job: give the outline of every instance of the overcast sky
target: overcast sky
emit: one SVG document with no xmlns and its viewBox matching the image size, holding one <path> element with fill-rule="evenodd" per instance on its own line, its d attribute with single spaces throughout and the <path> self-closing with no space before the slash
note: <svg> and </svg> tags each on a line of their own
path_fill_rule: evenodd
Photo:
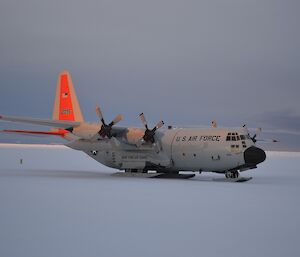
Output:
<svg viewBox="0 0 300 257">
<path fill-rule="evenodd" d="M 52 113 L 57 76 L 61 70 L 68 69 L 71 73 L 85 118 L 89 121 L 96 121 L 95 108 L 96 104 L 101 104 L 105 117 L 109 120 L 119 113 L 124 115 L 125 119 L 120 125 L 139 125 L 138 114 L 143 111 L 151 124 L 162 118 L 169 124 L 186 125 L 209 125 L 211 120 L 216 119 L 221 126 L 239 126 L 246 122 L 250 127 L 262 126 L 268 129 L 286 129 L 296 131 L 300 131 L 300 51 L 299 14 L 300 2 L 296 0 L 194 0 L 156 0 L 148 1 L 138 0 L 52 1 L 30 0 L 24 1 L 0 0 L 0 113 L 6 114 L 50 118 Z"/>
</svg>

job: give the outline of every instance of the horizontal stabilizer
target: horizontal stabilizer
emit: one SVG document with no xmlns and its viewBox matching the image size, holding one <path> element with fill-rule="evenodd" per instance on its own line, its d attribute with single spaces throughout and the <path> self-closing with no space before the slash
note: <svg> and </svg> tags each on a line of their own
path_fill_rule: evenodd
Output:
<svg viewBox="0 0 300 257">
<path fill-rule="evenodd" d="M 15 122 L 32 124 L 46 126 L 57 128 L 64 128 L 64 129 L 77 127 L 78 126 L 82 123 L 80 122 L 55 120 L 45 119 L 28 118 L 9 116 L 1 116 L 0 114 L 0 120 L 6 121 L 10 121 Z"/>
<path fill-rule="evenodd" d="M 65 135 L 66 134 L 70 132 L 64 130 L 60 130 L 56 132 L 46 131 L 38 131 L 20 130 L 2 130 L 1 133 L 13 133 L 26 135 L 35 136 L 59 136 L 64 137 Z"/>
</svg>

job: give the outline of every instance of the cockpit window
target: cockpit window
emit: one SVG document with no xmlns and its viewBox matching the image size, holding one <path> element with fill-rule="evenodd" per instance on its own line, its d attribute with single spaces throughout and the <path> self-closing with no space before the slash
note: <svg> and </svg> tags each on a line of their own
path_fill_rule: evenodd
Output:
<svg viewBox="0 0 300 257">
<path fill-rule="evenodd" d="M 229 132 L 226 137 L 226 141 L 238 141 L 243 140 L 250 139 L 250 136 L 248 135 L 238 135 L 238 133 L 236 132 Z"/>
</svg>

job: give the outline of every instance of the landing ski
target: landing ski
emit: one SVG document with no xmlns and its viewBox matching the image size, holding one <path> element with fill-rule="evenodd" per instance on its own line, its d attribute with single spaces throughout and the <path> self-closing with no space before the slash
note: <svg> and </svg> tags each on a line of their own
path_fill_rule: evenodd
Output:
<svg viewBox="0 0 300 257">
<path fill-rule="evenodd" d="M 252 179 L 252 177 L 240 177 L 236 178 L 213 178 L 212 181 L 221 182 L 244 182 L 248 181 Z"/>
</svg>

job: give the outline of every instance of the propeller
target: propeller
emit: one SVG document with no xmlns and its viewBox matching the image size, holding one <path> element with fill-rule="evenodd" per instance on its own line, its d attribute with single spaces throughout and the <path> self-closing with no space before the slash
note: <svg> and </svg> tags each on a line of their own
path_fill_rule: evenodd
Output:
<svg viewBox="0 0 300 257">
<path fill-rule="evenodd" d="M 154 128 L 150 130 L 147 123 L 144 113 L 142 113 L 139 115 L 142 122 L 146 129 L 143 137 L 143 141 L 148 142 L 155 143 L 155 141 L 154 136 L 156 131 L 164 125 L 164 122 L 162 120 L 158 122 Z"/>
<path fill-rule="evenodd" d="M 108 125 L 105 121 L 103 115 L 99 106 L 97 104 L 96 109 L 96 113 L 100 120 L 101 120 L 102 124 L 100 131 L 98 133 L 100 136 L 104 138 L 105 137 L 111 138 L 112 136 L 112 127 L 123 119 L 123 116 L 121 115 L 117 115 L 113 121 L 111 121 Z"/>
<path fill-rule="evenodd" d="M 259 142 L 272 143 L 276 143 L 280 142 L 279 140 L 275 139 L 257 139 L 261 133 L 262 132 L 262 128 L 257 128 L 256 131 L 256 133 L 251 137 L 250 133 L 248 132 L 248 134 L 251 140 L 255 143 L 259 141 Z M 247 132 L 248 130 L 246 126 L 246 124 L 245 124 L 242 126 L 247 129 Z"/>
<path fill-rule="evenodd" d="M 262 128 L 257 128 L 256 133 L 251 137 L 250 135 L 250 137 L 254 144 L 255 143 L 257 142 L 256 136 L 257 138 L 258 134 L 259 136 L 262 130 Z"/>
</svg>

